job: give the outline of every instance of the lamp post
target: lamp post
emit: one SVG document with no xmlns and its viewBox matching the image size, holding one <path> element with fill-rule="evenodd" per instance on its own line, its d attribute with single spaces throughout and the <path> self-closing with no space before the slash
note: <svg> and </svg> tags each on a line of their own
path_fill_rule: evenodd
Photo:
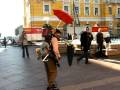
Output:
<svg viewBox="0 0 120 90">
<path fill-rule="evenodd" d="M 75 37 L 75 5 L 74 0 L 73 0 L 72 5 L 73 3 L 72 7 L 73 5 L 73 15 L 74 19 L 73 23 L 74 35 Z"/>
<path fill-rule="evenodd" d="M 75 34 L 76 28 L 75 29 L 76 24 L 78 26 L 80 26 L 79 16 L 76 5 L 75 6 L 76 2 L 73 0 L 72 2 L 73 6 L 72 4 L 73 8 L 73 14 L 74 20 L 73 24 L 74 30 L 74 37 L 76 33 Z M 78 9 L 79 11 L 79 6 Z M 77 1 L 77 3 L 78 3 L 78 2 Z"/>
</svg>

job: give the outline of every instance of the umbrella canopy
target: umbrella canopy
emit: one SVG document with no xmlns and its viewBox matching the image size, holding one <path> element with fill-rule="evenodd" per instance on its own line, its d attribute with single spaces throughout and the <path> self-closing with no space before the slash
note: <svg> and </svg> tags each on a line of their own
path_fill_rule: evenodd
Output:
<svg viewBox="0 0 120 90">
<path fill-rule="evenodd" d="M 73 17 L 66 12 L 61 10 L 53 10 L 54 14 L 55 15 L 61 20 L 67 24 L 72 24 L 73 21 Z"/>
</svg>

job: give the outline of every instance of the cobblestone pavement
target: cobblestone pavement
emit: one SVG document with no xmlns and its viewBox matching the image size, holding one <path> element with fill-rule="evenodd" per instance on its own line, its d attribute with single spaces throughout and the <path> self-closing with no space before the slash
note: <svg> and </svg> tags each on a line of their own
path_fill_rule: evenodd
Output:
<svg viewBox="0 0 120 90">
<path fill-rule="evenodd" d="M 86 65 L 85 63 L 84 65 L 84 61 L 81 61 L 78 65 L 76 61 L 76 56 L 74 57 L 73 64 L 70 68 L 67 63 L 67 58 L 64 54 L 63 56 L 60 69 L 59 67 L 58 70 L 58 76 L 57 81 L 58 85 L 60 88 L 60 90 L 120 90 L 120 58 L 116 59 L 112 58 L 113 59 L 90 59 L 91 64 Z M 33 46 L 30 46 L 29 49 L 30 54 L 30 58 L 22 58 L 22 52 L 20 47 L 10 47 L 10 46 L 3 50 L 2 51 L 0 47 L 0 90 L 46 90 L 47 83 L 45 69 L 44 71 L 44 66 L 42 62 L 37 60 L 35 56 L 34 49 L 37 47 Z"/>
</svg>

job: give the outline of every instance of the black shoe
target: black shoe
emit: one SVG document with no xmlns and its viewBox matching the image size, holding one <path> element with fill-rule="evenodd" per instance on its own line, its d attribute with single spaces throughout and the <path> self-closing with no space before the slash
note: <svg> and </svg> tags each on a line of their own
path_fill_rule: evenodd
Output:
<svg viewBox="0 0 120 90">
<path fill-rule="evenodd" d="M 47 90 L 51 90 L 50 87 L 47 87 Z"/>
<path fill-rule="evenodd" d="M 52 90 L 59 90 L 59 88 L 58 88 L 56 83 L 52 85 Z"/>
<path fill-rule="evenodd" d="M 47 90 L 53 90 L 53 88 L 51 87 L 47 87 Z"/>
<path fill-rule="evenodd" d="M 55 87 L 47 87 L 47 90 L 61 90 L 59 88 Z"/>
<path fill-rule="evenodd" d="M 92 64 L 89 62 L 85 62 L 85 64 Z"/>
</svg>

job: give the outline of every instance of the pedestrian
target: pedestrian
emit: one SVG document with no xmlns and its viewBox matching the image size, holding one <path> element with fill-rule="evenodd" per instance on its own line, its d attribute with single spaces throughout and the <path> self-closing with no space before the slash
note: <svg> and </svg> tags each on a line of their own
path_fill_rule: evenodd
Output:
<svg viewBox="0 0 120 90">
<path fill-rule="evenodd" d="M 99 58 L 100 57 L 105 57 L 105 53 L 103 53 L 103 48 L 105 48 L 103 43 L 104 41 L 104 39 L 102 31 L 99 29 L 97 34 L 96 35 L 97 48 L 96 56 Z"/>
<path fill-rule="evenodd" d="M 74 53 L 74 48 L 72 44 L 67 44 L 67 53 L 68 65 L 71 66 L 72 64 Z"/>
<path fill-rule="evenodd" d="M 22 44 L 22 57 L 25 58 L 25 51 L 28 58 L 29 58 L 28 45 L 27 37 L 25 31 L 23 31 L 21 36 L 20 39 L 20 40 Z"/>
<path fill-rule="evenodd" d="M 15 39 L 13 39 L 11 40 L 12 44 L 12 45 L 16 45 L 16 43 Z"/>
<path fill-rule="evenodd" d="M 7 43 L 6 36 L 5 38 L 4 36 L 3 43 L 6 49 Z"/>
<path fill-rule="evenodd" d="M 54 34 L 52 32 L 52 36 L 49 43 L 49 39 L 47 36 L 46 40 L 49 44 L 49 49 L 46 50 L 49 50 L 49 55 L 47 59 L 48 59 L 46 63 L 45 61 L 45 66 L 47 74 L 48 81 L 48 85 L 47 90 L 59 90 L 56 84 L 57 70 L 57 65 L 58 67 L 61 59 L 61 57 L 58 47 L 58 42 L 60 39 L 61 32 L 58 30 L 56 30 Z M 46 46 L 48 47 L 47 43 Z"/>
<path fill-rule="evenodd" d="M 68 33 L 68 40 L 72 40 L 72 35 Z"/>
<path fill-rule="evenodd" d="M 106 55 L 108 55 L 107 51 L 108 51 L 110 47 L 111 39 L 109 34 L 108 33 L 104 39 L 106 43 L 105 48 L 106 46 Z"/>
<path fill-rule="evenodd" d="M 88 61 L 88 57 L 91 44 L 92 39 L 93 41 L 93 36 L 91 32 L 89 31 L 89 27 L 86 27 L 86 30 L 81 33 L 81 39 L 80 37 L 81 45 L 81 49 L 83 52 L 81 56 L 77 59 L 77 63 L 79 63 L 80 60 L 84 58 L 85 58 L 85 64 L 86 64 L 90 63 Z"/>
</svg>

